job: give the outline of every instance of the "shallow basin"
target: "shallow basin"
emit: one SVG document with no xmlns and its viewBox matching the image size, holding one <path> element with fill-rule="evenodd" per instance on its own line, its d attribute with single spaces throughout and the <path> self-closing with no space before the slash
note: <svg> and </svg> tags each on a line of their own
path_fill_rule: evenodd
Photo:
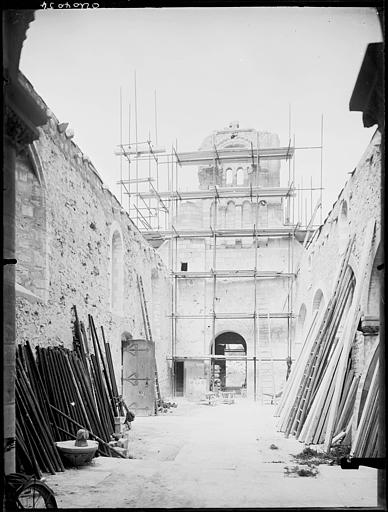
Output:
<svg viewBox="0 0 388 512">
<path fill-rule="evenodd" d="M 87 446 L 75 446 L 75 441 L 71 440 L 66 441 L 61 441 L 55 443 L 57 447 L 63 458 L 75 466 L 80 466 L 85 464 L 89 462 L 94 456 L 98 448 L 98 442 L 94 441 L 87 441 Z"/>
</svg>

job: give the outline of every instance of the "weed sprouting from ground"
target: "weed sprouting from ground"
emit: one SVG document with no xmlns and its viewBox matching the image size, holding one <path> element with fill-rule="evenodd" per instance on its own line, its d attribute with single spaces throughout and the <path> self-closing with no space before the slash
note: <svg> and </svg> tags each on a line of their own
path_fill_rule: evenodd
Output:
<svg viewBox="0 0 388 512">
<path fill-rule="evenodd" d="M 274 445 L 276 444 L 271 444 L 270 447 L 271 450 L 275 450 L 279 449 L 278 446 Z"/>
<path fill-rule="evenodd" d="M 304 477 L 316 477 L 319 472 L 318 469 L 313 466 L 302 467 L 298 466 L 294 466 L 290 467 L 287 466 L 283 469 L 285 469 L 285 476 L 289 476 L 287 477 L 293 476 L 293 477 L 297 476 Z"/>
<path fill-rule="evenodd" d="M 297 462 L 304 463 L 310 466 L 311 465 L 328 464 L 332 465 L 336 464 L 340 464 L 341 458 L 346 457 L 350 452 L 350 446 L 346 445 L 338 445 L 332 447 L 328 453 L 318 451 L 309 447 L 305 447 L 303 451 L 298 454 L 292 456 Z"/>
<path fill-rule="evenodd" d="M 312 469 L 308 468 L 309 469 L 299 468 L 301 469 L 297 470 L 297 474 L 300 476 L 308 477 L 311 476 L 315 477 L 317 474 L 317 470 L 313 468 Z"/>
</svg>

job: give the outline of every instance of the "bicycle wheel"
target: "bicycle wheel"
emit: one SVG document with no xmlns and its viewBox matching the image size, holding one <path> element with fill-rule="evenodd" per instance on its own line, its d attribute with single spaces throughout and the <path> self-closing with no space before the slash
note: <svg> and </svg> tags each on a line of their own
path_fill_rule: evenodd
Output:
<svg viewBox="0 0 388 512">
<path fill-rule="evenodd" d="M 57 504 L 52 490 L 44 483 L 33 479 L 31 479 L 19 489 L 16 498 L 16 504 L 19 509 L 34 509 L 57 508 Z"/>
</svg>

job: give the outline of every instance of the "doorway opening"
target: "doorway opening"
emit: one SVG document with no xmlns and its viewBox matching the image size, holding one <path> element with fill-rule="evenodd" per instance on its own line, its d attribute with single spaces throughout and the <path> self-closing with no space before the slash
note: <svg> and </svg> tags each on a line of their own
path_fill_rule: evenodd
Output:
<svg viewBox="0 0 388 512">
<path fill-rule="evenodd" d="M 184 362 L 182 361 L 175 361 L 174 364 L 175 387 L 175 396 L 184 396 Z"/>
<path fill-rule="evenodd" d="M 237 333 L 233 332 L 224 332 L 216 337 L 214 351 L 212 345 L 212 353 L 216 356 L 224 356 L 225 358 L 219 357 L 211 359 L 211 371 L 210 390 L 233 391 L 239 394 L 247 387 L 247 361 L 245 357 L 247 353 L 247 348 L 246 343 L 243 337 Z"/>
</svg>

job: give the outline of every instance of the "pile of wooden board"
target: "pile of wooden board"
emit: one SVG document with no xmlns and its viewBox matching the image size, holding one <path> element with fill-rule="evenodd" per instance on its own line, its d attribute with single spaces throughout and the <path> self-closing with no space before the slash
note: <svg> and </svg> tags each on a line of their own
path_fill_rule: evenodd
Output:
<svg viewBox="0 0 388 512">
<path fill-rule="evenodd" d="M 124 457 L 109 444 L 111 437 L 115 430 L 115 417 L 122 416 L 129 412 L 122 399 L 118 396 L 109 344 L 105 342 L 103 351 L 95 328 L 93 319 L 89 314 L 89 329 L 95 353 L 89 353 L 86 333 L 83 324 L 79 320 L 74 306 L 75 317 L 74 328 L 74 350 L 68 350 L 61 346 L 49 347 L 36 346 L 36 359 L 29 343 L 17 346 L 16 369 L 16 452 L 18 469 L 40 477 L 43 472 L 55 473 L 64 469 L 54 442 L 77 438 L 76 434 L 79 429 L 86 429 L 92 438 L 99 442 L 99 455 Z"/>
<path fill-rule="evenodd" d="M 352 442 L 350 455 L 358 458 L 379 457 L 378 439 L 379 419 L 379 346 L 376 342 L 373 350 L 372 350 L 365 370 L 361 378 L 360 386 L 357 391 L 356 401 L 353 419 Z"/>
<path fill-rule="evenodd" d="M 332 445 L 341 442 L 350 445 L 352 436 L 353 413 L 360 376 L 355 374 L 352 364 L 352 347 L 361 315 L 361 298 L 363 290 L 368 286 L 372 264 L 373 244 L 375 236 L 375 222 L 371 221 L 365 230 L 364 247 L 360 260 L 358 281 L 354 282 L 348 263 L 355 238 L 350 240 L 339 267 L 332 295 L 325 309 L 315 314 L 299 357 L 288 380 L 275 414 L 279 416 L 278 429 L 287 435 L 293 435 L 302 442 L 309 444 L 323 444 L 327 451 Z M 370 419 L 376 414 L 374 407 L 377 402 L 376 380 L 371 388 L 374 394 L 367 402 L 364 415 Z M 364 420 L 359 422 L 361 428 L 368 423 Z M 371 427 L 370 438 L 375 433 Z M 364 434 L 358 436 L 364 438 Z"/>
</svg>

